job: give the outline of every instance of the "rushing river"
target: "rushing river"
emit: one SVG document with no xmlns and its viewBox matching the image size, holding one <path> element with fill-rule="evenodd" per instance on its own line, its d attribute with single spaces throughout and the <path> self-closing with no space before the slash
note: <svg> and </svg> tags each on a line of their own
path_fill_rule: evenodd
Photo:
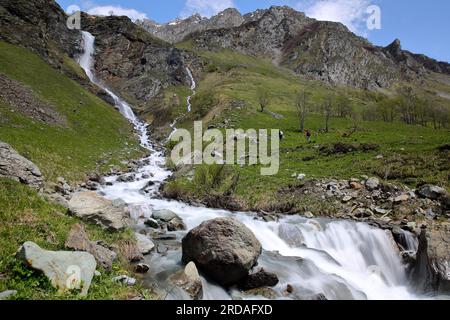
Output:
<svg viewBox="0 0 450 320">
<path fill-rule="evenodd" d="M 322 293 L 327 299 L 417 299 L 409 287 L 405 270 L 398 253 L 385 231 L 373 228 L 366 224 L 347 221 L 338 221 L 326 219 L 309 219 L 298 216 L 287 217 L 277 222 L 264 222 L 256 219 L 254 213 L 234 212 L 193 206 L 180 202 L 167 200 L 157 196 L 159 187 L 172 173 L 165 168 L 165 158 L 163 152 L 154 148 L 148 134 L 147 126 L 136 117 L 131 107 L 111 91 L 94 76 L 93 69 L 95 46 L 95 38 L 87 32 L 83 32 L 84 54 L 79 58 L 79 62 L 91 81 L 107 91 L 114 99 L 117 108 L 134 126 L 140 137 L 141 145 L 152 153 L 148 158 L 142 159 L 133 182 L 118 182 L 116 176 L 107 177 L 108 185 L 103 186 L 99 192 L 110 200 L 121 199 L 127 203 L 139 228 L 143 228 L 143 219 L 151 217 L 153 210 L 168 209 L 179 215 L 190 230 L 206 220 L 217 217 L 231 216 L 241 221 L 254 232 L 263 247 L 263 253 L 259 260 L 259 265 L 277 274 L 280 280 L 274 290 L 281 298 L 288 284 L 294 289 L 289 298 L 302 299 L 310 299 Z M 143 278 L 144 282 L 150 286 L 154 283 L 168 291 L 166 299 L 189 299 L 181 290 L 171 287 L 166 278 L 182 268 L 180 242 L 186 232 L 173 232 L 175 249 L 160 254 L 155 252 L 146 257 L 146 261 L 151 267 L 150 272 Z M 225 290 L 203 278 L 204 299 L 224 299 L 239 298 L 256 299 L 262 296 L 245 296 L 237 290 Z M 149 194 L 141 191 L 149 182 L 153 183 Z M 195 81 L 190 70 L 188 70 L 194 92 Z M 417 244 L 409 234 L 412 251 Z M 187 105 L 190 112 L 190 97 Z"/>
</svg>

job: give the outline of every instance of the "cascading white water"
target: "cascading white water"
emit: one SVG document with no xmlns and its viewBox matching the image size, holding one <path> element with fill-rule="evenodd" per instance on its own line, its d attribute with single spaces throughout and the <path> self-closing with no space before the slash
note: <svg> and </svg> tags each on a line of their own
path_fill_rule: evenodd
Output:
<svg viewBox="0 0 450 320">
<path fill-rule="evenodd" d="M 265 250 L 259 260 L 259 265 L 279 275 L 280 283 L 273 289 L 281 296 L 288 283 L 295 289 L 292 298 L 306 299 L 316 294 L 323 294 L 328 299 L 411 299 L 417 297 L 408 289 L 405 271 L 398 254 L 384 231 L 373 228 L 365 224 L 346 221 L 335 221 L 323 219 L 308 219 L 300 217 L 289 217 L 277 222 L 265 222 L 255 219 L 255 215 L 251 213 L 235 212 L 191 206 L 181 202 L 154 197 L 160 186 L 171 174 L 164 166 L 165 160 L 163 152 L 155 152 L 149 139 L 146 125 L 138 120 L 130 107 L 95 78 L 92 72 L 95 38 L 87 32 L 83 32 L 85 52 L 78 60 L 91 81 L 101 87 L 113 97 L 119 110 L 135 127 L 141 138 L 141 145 L 152 152 L 148 158 L 142 159 L 134 182 L 117 182 L 117 176 L 106 177 L 106 181 L 113 184 L 103 186 L 99 192 L 110 200 L 121 199 L 128 204 L 138 227 L 142 227 L 145 218 L 150 218 L 153 210 L 168 209 L 178 214 L 190 230 L 204 221 L 217 217 L 232 216 L 241 221 L 254 232 Z M 173 250 L 164 256 L 156 253 L 146 257 L 147 261 L 152 267 L 144 282 L 150 284 L 157 282 L 168 289 L 167 279 L 170 274 L 180 269 L 181 250 Z M 222 299 L 239 298 L 243 294 L 236 290 L 227 291 L 203 278 L 204 299 Z M 172 287 L 167 299 L 188 297 Z M 150 195 L 140 190 L 152 183 Z M 179 242 L 186 232 L 174 232 Z M 192 79 L 194 88 L 196 82 Z"/>
<path fill-rule="evenodd" d="M 195 91 L 196 87 L 196 83 L 192 73 L 190 69 L 188 68 L 186 68 L 186 70 L 191 81 L 191 87 L 192 95 L 191 95 L 187 97 L 187 108 L 188 112 L 191 112 L 192 107 L 191 102 L 192 96 L 193 96 L 197 93 Z"/>
</svg>

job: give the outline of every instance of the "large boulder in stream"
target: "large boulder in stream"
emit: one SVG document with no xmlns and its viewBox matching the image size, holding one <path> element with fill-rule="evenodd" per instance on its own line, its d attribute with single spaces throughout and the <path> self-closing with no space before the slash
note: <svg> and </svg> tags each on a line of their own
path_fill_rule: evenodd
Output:
<svg viewBox="0 0 450 320">
<path fill-rule="evenodd" d="M 111 201 L 101 196 L 94 192 L 79 192 L 74 194 L 69 202 L 69 211 L 74 215 L 88 222 L 96 224 L 110 231 L 119 231 L 131 226 L 131 220 L 127 208 L 121 203 Z"/>
<path fill-rule="evenodd" d="M 230 218 L 218 218 L 204 222 L 199 226 L 191 230 L 182 240 L 182 259 L 184 263 L 194 262 L 198 267 L 203 272 L 221 285 L 227 287 L 238 283 L 248 275 L 250 269 L 255 266 L 262 250 L 262 246 L 251 231 L 245 225 L 234 219 Z"/>
</svg>

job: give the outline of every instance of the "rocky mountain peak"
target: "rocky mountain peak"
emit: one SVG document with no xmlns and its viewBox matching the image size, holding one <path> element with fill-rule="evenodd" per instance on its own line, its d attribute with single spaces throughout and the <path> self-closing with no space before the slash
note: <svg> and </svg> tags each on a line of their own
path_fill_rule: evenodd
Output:
<svg viewBox="0 0 450 320">
<path fill-rule="evenodd" d="M 402 53 L 401 42 L 399 39 L 395 39 L 391 44 L 386 47 L 387 50 L 395 57 L 399 57 L 401 54 Z"/>
<path fill-rule="evenodd" d="M 164 24 L 158 24 L 151 20 L 136 21 L 136 23 L 160 39 L 170 43 L 176 43 L 183 40 L 192 33 L 225 28 L 232 28 L 240 25 L 244 23 L 244 19 L 237 9 L 233 8 L 229 8 L 210 18 L 203 17 L 197 13 L 185 19 L 177 19 Z"/>
</svg>

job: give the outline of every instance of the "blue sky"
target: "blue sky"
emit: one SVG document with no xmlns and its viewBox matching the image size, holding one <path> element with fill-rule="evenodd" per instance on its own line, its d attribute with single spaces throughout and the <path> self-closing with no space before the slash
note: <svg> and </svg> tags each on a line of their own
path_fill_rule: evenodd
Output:
<svg viewBox="0 0 450 320">
<path fill-rule="evenodd" d="M 450 62 L 450 1 L 445 0 L 328 0 L 127 0 L 56 0 L 65 10 L 71 5 L 75 5 L 86 11 L 95 14 L 107 14 L 111 12 L 128 15 L 133 19 L 146 17 L 159 22 L 166 22 L 179 17 L 184 17 L 197 12 L 205 16 L 209 16 L 228 7 L 236 7 L 242 14 L 261 8 L 266 8 L 272 5 L 288 5 L 294 8 L 305 12 L 310 16 L 320 20 L 332 20 L 344 23 L 354 32 L 367 38 L 375 44 L 384 46 L 390 43 L 397 37 L 401 40 L 403 48 L 412 52 L 425 54 L 438 60 Z M 366 10 L 370 5 L 378 5 L 381 10 L 381 29 L 368 30 L 366 24 L 367 15 Z"/>
</svg>

